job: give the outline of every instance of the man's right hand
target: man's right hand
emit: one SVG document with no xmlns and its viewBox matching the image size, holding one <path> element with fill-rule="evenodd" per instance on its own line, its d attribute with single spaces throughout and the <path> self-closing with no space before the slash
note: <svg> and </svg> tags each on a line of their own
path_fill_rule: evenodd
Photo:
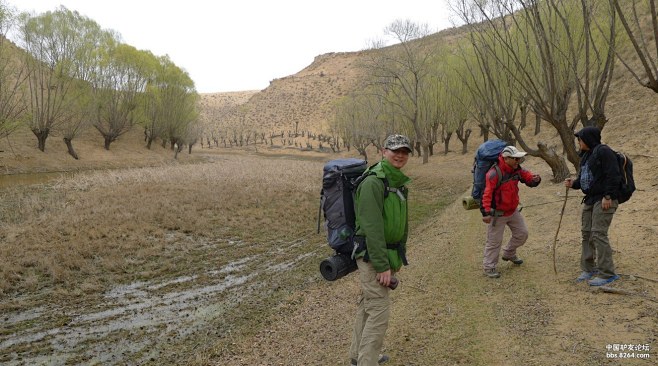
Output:
<svg viewBox="0 0 658 366">
<path fill-rule="evenodd" d="M 380 284 L 381 285 L 387 287 L 390 285 L 390 281 L 392 276 L 391 270 L 390 269 L 384 272 L 378 273 L 377 272 L 376 278 Z"/>
<path fill-rule="evenodd" d="M 566 179 L 565 179 L 564 183 L 565 187 L 570 188 L 572 187 L 573 183 L 573 179 L 569 178 L 568 178 Z"/>
<path fill-rule="evenodd" d="M 484 216 L 482 219 L 482 220 L 484 223 L 489 224 L 492 220 L 492 216 L 487 215 L 489 216 Z"/>
</svg>

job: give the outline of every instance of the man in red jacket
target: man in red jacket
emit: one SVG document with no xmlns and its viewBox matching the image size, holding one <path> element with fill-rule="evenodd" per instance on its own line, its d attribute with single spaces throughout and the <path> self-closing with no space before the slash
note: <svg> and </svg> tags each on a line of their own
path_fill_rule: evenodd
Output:
<svg viewBox="0 0 658 366">
<path fill-rule="evenodd" d="M 486 173 L 486 186 L 483 194 L 481 208 L 484 222 L 488 224 L 487 231 L 487 239 L 485 244 L 483 266 L 485 275 L 491 278 L 497 278 L 501 276 L 496 270 L 504 232 L 505 226 L 509 226 L 511 233 L 511 237 L 507 245 L 503 250 L 502 259 L 520 265 L 524 261 L 518 257 L 516 253 L 517 248 L 525 244 L 528 237 L 528 230 L 523 218 L 518 209 L 519 199 L 519 190 L 518 185 L 519 181 L 530 187 L 537 187 L 541 181 L 541 177 L 527 170 L 521 168 L 520 164 L 527 153 L 519 151 L 515 146 L 507 146 L 502 150 L 497 163 Z"/>
</svg>

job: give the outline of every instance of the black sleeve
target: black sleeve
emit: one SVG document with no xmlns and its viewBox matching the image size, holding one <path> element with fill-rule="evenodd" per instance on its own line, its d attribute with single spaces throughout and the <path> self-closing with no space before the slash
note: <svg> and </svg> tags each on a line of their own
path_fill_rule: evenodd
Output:
<svg viewBox="0 0 658 366">
<path fill-rule="evenodd" d="M 604 195 L 609 195 L 613 199 L 617 198 L 618 191 L 621 181 L 621 174 L 618 163 L 616 153 L 607 146 L 602 146 L 599 150 L 599 158 L 601 162 L 603 185 L 603 191 Z"/>
</svg>

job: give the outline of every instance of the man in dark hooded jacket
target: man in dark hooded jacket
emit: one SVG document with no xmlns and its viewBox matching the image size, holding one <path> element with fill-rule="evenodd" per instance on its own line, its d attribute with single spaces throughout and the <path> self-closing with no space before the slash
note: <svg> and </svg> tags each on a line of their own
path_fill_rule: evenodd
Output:
<svg viewBox="0 0 658 366">
<path fill-rule="evenodd" d="M 581 231 L 582 229 L 581 275 L 575 280 L 579 282 L 587 280 L 590 286 L 601 286 L 616 280 L 620 277 L 616 274 L 612 256 L 612 250 L 609 242 L 608 231 L 618 204 L 617 195 L 621 180 L 621 175 L 615 154 L 607 145 L 601 144 L 601 132 L 598 128 L 590 126 L 584 128 L 576 133 L 580 150 L 580 167 L 577 179 L 565 179 L 565 186 L 575 189 L 581 189 L 585 195 L 583 202 Z"/>
</svg>

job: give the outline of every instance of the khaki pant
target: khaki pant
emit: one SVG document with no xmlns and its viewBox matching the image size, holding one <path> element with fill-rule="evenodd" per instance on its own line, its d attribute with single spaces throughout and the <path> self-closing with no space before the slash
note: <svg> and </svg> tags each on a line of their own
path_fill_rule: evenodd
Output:
<svg viewBox="0 0 658 366">
<path fill-rule="evenodd" d="M 487 226 L 487 237 L 484 251 L 483 268 L 486 270 L 491 269 L 495 269 L 499 259 L 500 250 L 502 244 L 505 227 L 509 226 L 511 233 L 511 237 L 503 251 L 503 257 L 508 258 L 513 258 L 516 254 L 516 249 L 524 244 L 528 237 L 528 229 L 520 212 L 517 209 L 512 215 L 495 217 L 491 223 Z"/>
<path fill-rule="evenodd" d="M 613 200 L 610 208 L 604 211 L 601 206 L 601 201 L 596 202 L 594 205 L 583 205 L 582 216 L 582 237 L 581 270 L 588 272 L 599 271 L 598 277 L 607 278 L 615 276 L 615 269 L 612 257 L 612 251 L 608 237 L 608 231 L 618 204 L 617 200 Z"/>
<path fill-rule="evenodd" d="M 389 288 L 380 285 L 376 278 L 376 272 L 370 263 L 366 263 L 361 259 L 357 259 L 358 271 L 361 289 L 350 351 L 350 357 L 357 360 L 358 366 L 377 366 L 380 352 L 382 348 L 385 335 L 388 325 L 390 313 L 390 305 Z"/>
</svg>

